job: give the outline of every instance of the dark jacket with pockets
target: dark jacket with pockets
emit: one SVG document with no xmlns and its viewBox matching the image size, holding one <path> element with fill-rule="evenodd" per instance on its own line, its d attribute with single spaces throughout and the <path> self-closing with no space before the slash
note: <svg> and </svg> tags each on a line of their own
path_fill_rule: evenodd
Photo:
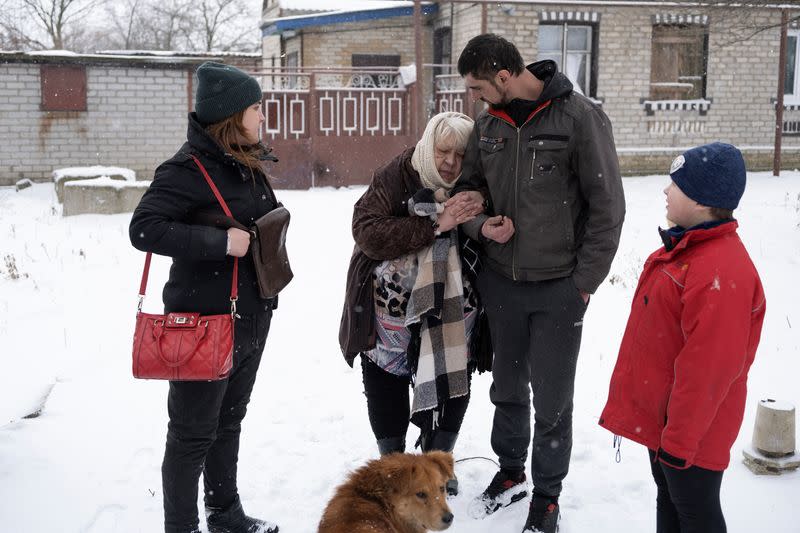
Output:
<svg viewBox="0 0 800 533">
<path fill-rule="evenodd" d="M 483 245 L 486 265 L 506 277 L 522 281 L 535 281 L 572 276 L 577 289 L 593 293 L 607 274 L 617 248 L 625 211 L 624 196 L 610 121 L 600 108 L 588 98 L 573 92 L 571 82 L 558 71 L 552 61 L 545 60 L 526 67 L 538 78 L 545 80 L 545 87 L 531 114 L 520 128 L 502 109 L 490 109 L 479 116 L 466 150 L 462 175 L 454 191 L 489 188 L 491 210 L 462 226 L 464 231 Z M 505 245 L 485 239 L 480 230 L 487 217 L 495 214 L 511 217 L 515 227 L 515 235 Z"/>
<path fill-rule="evenodd" d="M 204 166 L 230 209 L 234 219 L 248 227 L 261 216 L 275 208 L 276 202 L 273 190 L 262 173 L 254 172 L 223 151 L 191 112 L 189 119 L 187 141 L 176 154 L 156 169 L 154 179 L 133 214 L 129 229 L 131 242 L 137 249 L 171 257 L 173 261 L 163 292 L 164 312 L 198 312 L 202 314 L 220 314 L 230 311 L 230 293 L 233 269 L 233 257 L 226 255 L 227 234 L 225 229 L 198 222 L 204 213 L 217 213 L 223 218 L 223 210 L 190 154 L 196 156 Z M 241 314 L 256 314 L 272 308 L 275 301 L 260 299 L 252 256 L 249 251 L 239 262 L 239 274 L 237 311 Z"/>
</svg>

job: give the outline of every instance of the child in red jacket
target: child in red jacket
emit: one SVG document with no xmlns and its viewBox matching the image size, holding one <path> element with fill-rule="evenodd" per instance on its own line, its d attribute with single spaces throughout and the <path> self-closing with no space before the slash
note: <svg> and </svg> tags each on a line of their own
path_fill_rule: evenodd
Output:
<svg viewBox="0 0 800 533">
<path fill-rule="evenodd" d="M 741 152 L 733 146 L 717 142 L 688 150 L 671 164 L 671 183 L 664 191 L 667 197 L 667 218 L 676 226 L 660 231 L 664 245 L 647 259 L 636 290 L 630 314 L 611 381 L 608 400 L 599 422 L 607 430 L 647 446 L 657 490 L 657 533 L 690 532 L 717 533 L 727 531 L 719 500 L 722 475 L 729 463 L 730 451 L 741 425 L 745 403 L 747 376 L 759 342 L 766 302 L 758 273 L 736 232 L 737 224 L 732 215 L 745 189 L 746 171 Z"/>
</svg>

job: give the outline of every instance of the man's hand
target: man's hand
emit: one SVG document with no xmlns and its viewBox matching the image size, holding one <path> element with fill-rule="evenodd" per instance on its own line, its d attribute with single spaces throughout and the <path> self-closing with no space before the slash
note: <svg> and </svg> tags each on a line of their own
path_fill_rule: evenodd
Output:
<svg viewBox="0 0 800 533">
<path fill-rule="evenodd" d="M 502 244 L 508 242 L 514 234 L 515 230 L 512 220 L 508 217 L 499 214 L 498 216 L 492 217 L 486 220 L 481 229 L 482 235 L 486 238 Z"/>
<path fill-rule="evenodd" d="M 248 250 L 250 242 L 250 233 L 240 229 L 231 227 L 227 230 L 229 246 L 228 255 L 235 257 L 241 257 L 245 256 Z"/>
<path fill-rule="evenodd" d="M 584 304 L 588 304 L 589 298 L 590 296 L 588 292 L 581 290 L 579 290 L 580 295 L 582 298 L 584 302 Z"/>
<path fill-rule="evenodd" d="M 445 202 L 445 207 L 450 208 L 458 224 L 465 222 L 472 219 L 477 215 L 484 211 L 484 197 L 479 191 L 462 191 L 453 196 Z"/>
</svg>

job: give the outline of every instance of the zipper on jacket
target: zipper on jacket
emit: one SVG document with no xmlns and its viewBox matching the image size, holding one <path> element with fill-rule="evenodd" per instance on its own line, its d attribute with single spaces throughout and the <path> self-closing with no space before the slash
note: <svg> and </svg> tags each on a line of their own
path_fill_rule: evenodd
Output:
<svg viewBox="0 0 800 533">
<path fill-rule="evenodd" d="M 518 208 L 519 184 L 519 155 L 520 139 L 521 127 L 517 127 L 516 152 L 515 177 L 514 206 L 514 216 L 513 220 L 517 220 Z M 517 239 L 512 240 L 512 279 L 517 282 L 516 269 L 516 245 Z"/>
<path fill-rule="evenodd" d="M 495 118 L 503 121 L 512 126 L 517 131 L 516 148 L 515 171 L 514 212 L 513 221 L 517 219 L 518 210 L 519 166 L 519 149 L 521 129 L 527 125 L 540 111 L 549 106 L 552 100 L 547 100 L 530 114 L 523 124 L 520 127 L 501 116 L 489 114 Z M 512 279 L 517 282 L 516 269 L 516 238 L 512 243 Z M 515 233 L 518 226 L 515 221 Z M 534 157 L 535 159 L 535 150 Z"/>
<path fill-rule="evenodd" d="M 533 151 L 531 167 L 530 172 L 530 179 L 532 183 L 532 181 L 534 177 L 535 166 L 536 156 L 536 150 L 534 147 Z"/>
</svg>

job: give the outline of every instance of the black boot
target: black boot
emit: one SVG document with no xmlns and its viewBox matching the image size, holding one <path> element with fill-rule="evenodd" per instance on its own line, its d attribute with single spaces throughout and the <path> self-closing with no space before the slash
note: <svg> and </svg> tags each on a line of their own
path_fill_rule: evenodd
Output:
<svg viewBox="0 0 800 533">
<path fill-rule="evenodd" d="M 452 432 L 438 429 L 433 432 L 433 435 L 428 445 L 423 439 L 423 451 L 439 450 L 452 453 L 458 436 L 458 432 Z"/>
<path fill-rule="evenodd" d="M 549 497 L 534 493 L 533 497 L 530 504 L 528 517 L 526 521 L 523 533 L 557 533 L 559 529 L 560 510 L 558 503 L 558 498 Z"/>
<path fill-rule="evenodd" d="M 379 439 L 378 438 L 377 443 L 380 455 L 383 456 L 392 453 L 403 453 L 405 450 L 405 436 L 400 437 L 390 437 Z"/>
<path fill-rule="evenodd" d="M 238 495 L 236 499 L 227 509 L 206 506 L 206 517 L 209 533 L 278 533 L 279 529 L 275 524 L 247 516 L 244 512 Z"/>
<path fill-rule="evenodd" d="M 430 433 L 422 433 L 420 437 L 420 445 L 423 452 L 438 450 L 452 453 L 458 436 L 458 432 L 453 432 L 437 429 Z M 458 480 L 454 475 L 453 479 L 448 480 L 446 484 L 447 494 L 451 496 L 457 496 L 459 491 Z"/>
</svg>

